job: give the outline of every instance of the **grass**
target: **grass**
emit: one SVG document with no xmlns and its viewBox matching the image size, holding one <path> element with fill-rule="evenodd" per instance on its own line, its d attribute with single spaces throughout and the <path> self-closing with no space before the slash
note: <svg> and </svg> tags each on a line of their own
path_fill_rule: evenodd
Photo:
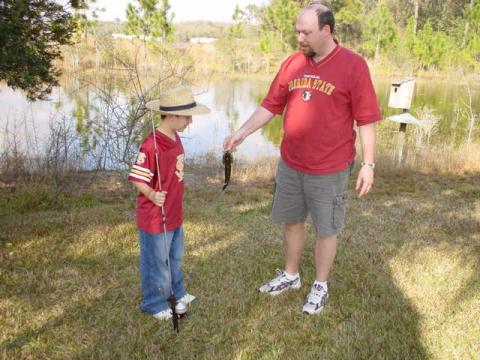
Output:
<svg viewBox="0 0 480 360">
<path fill-rule="evenodd" d="M 281 228 L 271 224 L 270 215 L 273 162 L 252 168 L 237 170 L 233 175 L 233 182 L 225 194 L 219 195 L 221 169 L 190 167 L 185 203 L 185 227 L 187 243 L 184 264 L 187 288 L 199 298 L 192 304 L 188 317 L 181 321 L 180 335 L 171 331 L 171 322 L 159 322 L 136 309 L 141 298 L 137 262 L 138 249 L 131 187 L 121 178 L 85 192 L 55 197 L 46 190 L 42 198 L 51 202 L 39 201 L 33 190 L 0 191 L 0 359 L 121 358 L 186 359 L 479 359 L 480 349 L 480 171 L 431 173 L 413 168 L 393 168 L 385 161 L 378 169 L 375 187 L 372 193 L 360 200 L 351 193 L 346 227 L 340 237 L 337 257 L 330 279 L 331 298 L 327 308 L 320 316 L 308 317 L 300 313 L 302 303 L 314 278 L 312 225 L 308 224 L 308 242 L 302 260 L 301 273 L 304 284 L 301 289 L 272 298 L 258 294 L 255 289 L 274 274 L 274 269 L 282 266 Z M 13 206 L 20 198 L 26 205 L 33 198 L 37 207 Z"/>
</svg>

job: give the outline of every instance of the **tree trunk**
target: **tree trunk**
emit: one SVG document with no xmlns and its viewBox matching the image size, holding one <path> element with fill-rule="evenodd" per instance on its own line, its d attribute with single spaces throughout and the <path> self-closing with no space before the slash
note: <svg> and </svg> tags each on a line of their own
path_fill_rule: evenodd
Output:
<svg viewBox="0 0 480 360">
<path fill-rule="evenodd" d="M 100 66 L 100 51 L 97 39 L 95 39 L 95 62 L 96 70 L 98 70 Z"/>
<path fill-rule="evenodd" d="M 380 48 L 380 33 L 378 33 L 377 36 L 375 52 L 374 57 L 374 63 L 373 67 L 372 78 L 376 77 L 375 76 L 377 64 L 379 56 Z"/>
<path fill-rule="evenodd" d="M 468 19 L 466 20 L 463 38 L 461 46 L 461 49 L 464 49 L 466 45 L 467 38 L 469 27 L 469 23 Z M 473 7 L 474 0 L 471 0 L 469 6 L 471 10 Z"/>
<path fill-rule="evenodd" d="M 418 25 L 418 21 L 419 5 L 420 0 L 415 0 L 414 5 L 414 26 L 413 33 L 416 34 Z"/>
<path fill-rule="evenodd" d="M 472 100 L 472 95 L 470 85 L 465 75 L 464 74 L 464 78 L 467 92 L 468 96 L 467 113 L 469 116 L 469 128 L 467 140 L 467 146 L 470 146 L 472 138 L 474 126 L 475 125 L 476 115 L 473 111 Z"/>
</svg>

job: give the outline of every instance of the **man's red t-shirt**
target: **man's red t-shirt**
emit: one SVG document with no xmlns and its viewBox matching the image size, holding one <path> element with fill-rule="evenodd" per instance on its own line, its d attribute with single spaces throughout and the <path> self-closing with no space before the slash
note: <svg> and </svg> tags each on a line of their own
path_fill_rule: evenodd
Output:
<svg viewBox="0 0 480 360">
<path fill-rule="evenodd" d="M 338 172 L 346 168 L 355 159 L 355 142 L 356 134 L 353 127 L 354 119 L 359 127 L 380 120 L 382 117 L 366 61 L 359 55 L 337 44 L 334 50 L 317 64 L 309 57 L 300 52 L 295 53 L 283 62 L 279 71 L 271 85 L 269 91 L 261 106 L 275 114 L 284 114 L 284 133 L 281 145 L 281 155 L 286 164 L 300 172 L 314 174 L 325 174 Z"/>
<path fill-rule="evenodd" d="M 180 138 L 176 134 L 176 140 L 173 140 L 156 129 L 155 135 L 161 178 L 161 190 L 167 192 L 166 199 L 164 207 L 166 215 L 166 225 L 167 231 L 173 230 L 182 225 L 183 221 L 182 210 L 184 186 L 184 150 Z M 153 140 L 154 132 L 151 132 L 146 138 L 140 147 L 138 156 L 135 163 L 130 170 L 128 180 L 132 182 L 140 182 L 146 184 L 156 191 L 159 191 L 158 180 L 158 174 L 155 153 L 155 145 Z M 159 233 L 164 231 L 162 223 L 161 209 L 148 199 L 140 192 L 137 198 L 136 216 L 138 228 L 150 233 Z"/>
</svg>

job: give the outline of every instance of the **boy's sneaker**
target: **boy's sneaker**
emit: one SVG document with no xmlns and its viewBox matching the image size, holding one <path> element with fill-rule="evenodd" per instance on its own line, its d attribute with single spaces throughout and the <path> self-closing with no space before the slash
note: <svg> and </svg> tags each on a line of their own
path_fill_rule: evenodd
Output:
<svg viewBox="0 0 480 360">
<path fill-rule="evenodd" d="M 172 318 L 173 317 L 171 309 L 167 309 L 162 311 L 152 315 L 152 316 L 158 320 L 168 320 Z"/>
<path fill-rule="evenodd" d="M 293 279 L 287 278 L 286 272 L 282 270 L 278 269 L 276 271 L 278 276 L 268 282 L 259 288 L 259 291 L 274 296 L 278 295 L 286 290 L 290 288 L 299 289 L 301 285 L 300 276 L 298 275 Z"/>
<path fill-rule="evenodd" d="M 314 283 L 309 294 L 305 303 L 303 306 L 303 313 L 311 315 L 316 314 L 322 311 L 326 304 L 329 296 L 327 291 L 319 284 Z"/>
<path fill-rule="evenodd" d="M 190 303 L 196 299 L 196 297 L 192 295 L 187 293 L 187 294 L 182 297 L 176 301 L 179 302 L 189 305 L 188 304 Z"/>
</svg>

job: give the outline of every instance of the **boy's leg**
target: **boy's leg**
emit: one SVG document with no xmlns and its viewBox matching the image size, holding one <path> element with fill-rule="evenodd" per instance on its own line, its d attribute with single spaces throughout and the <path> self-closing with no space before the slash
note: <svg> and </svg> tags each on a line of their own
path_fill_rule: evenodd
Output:
<svg viewBox="0 0 480 360">
<path fill-rule="evenodd" d="M 169 308 L 167 301 L 171 291 L 170 278 L 166 262 L 166 254 L 168 254 L 173 233 L 167 231 L 167 252 L 165 252 L 165 238 L 163 233 L 150 234 L 140 230 L 140 271 L 143 296 L 143 300 L 140 306 L 142 310 L 152 315 Z"/>
<path fill-rule="evenodd" d="M 182 269 L 182 262 L 184 251 L 184 234 L 183 227 L 179 227 L 173 231 L 173 234 L 170 251 L 170 261 L 172 280 L 172 285 L 175 297 L 177 300 L 181 298 L 187 294 L 184 283 L 184 277 Z"/>
</svg>

